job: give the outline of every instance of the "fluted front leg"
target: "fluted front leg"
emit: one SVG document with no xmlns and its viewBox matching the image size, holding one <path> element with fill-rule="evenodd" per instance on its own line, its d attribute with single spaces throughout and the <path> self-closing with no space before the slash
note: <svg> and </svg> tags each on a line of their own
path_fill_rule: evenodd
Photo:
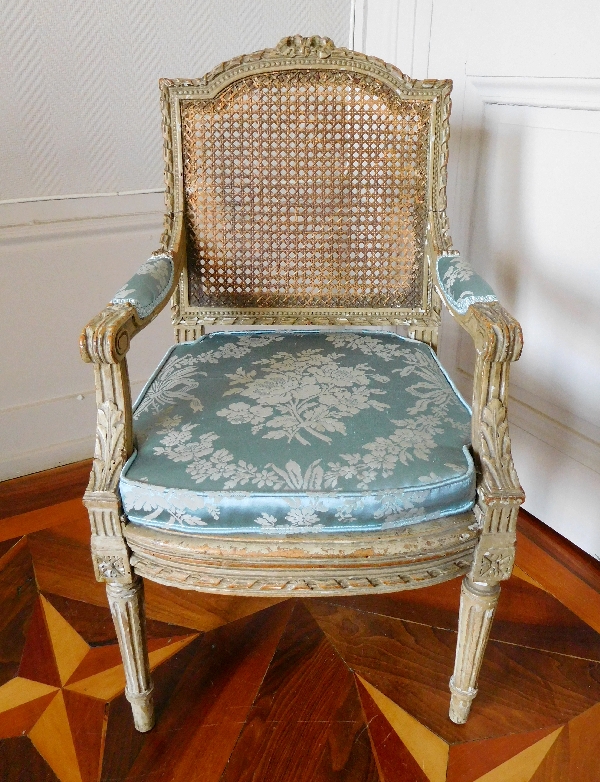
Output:
<svg viewBox="0 0 600 782">
<path fill-rule="evenodd" d="M 500 592 L 499 584 L 488 585 L 473 583 L 468 576 L 463 579 L 460 605 L 458 635 L 454 673 L 450 680 L 451 701 L 449 714 L 451 721 L 462 725 L 467 720 L 472 702 L 477 693 L 477 682 Z"/>
<path fill-rule="evenodd" d="M 152 693 L 153 687 L 150 672 L 146 638 L 143 590 L 142 580 L 135 575 L 131 584 L 107 583 L 107 594 L 120 648 L 126 679 L 126 696 L 131 705 L 136 729 L 141 732 L 150 731 L 154 724 L 154 706 Z"/>
</svg>

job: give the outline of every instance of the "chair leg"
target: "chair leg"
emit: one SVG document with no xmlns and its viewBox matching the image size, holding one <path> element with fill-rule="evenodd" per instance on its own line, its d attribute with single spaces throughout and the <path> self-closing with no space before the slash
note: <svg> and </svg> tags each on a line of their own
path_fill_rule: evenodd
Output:
<svg viewBox="0 0 600 782">
<path fill-rule="evenodd" d="M 493 618 L 500 592 L 500 586 L 496 583 L 491 585 L 475 583 L 467 576 L 463 580 L 461 595 L 457 644 L 454 673 L 450 680 L 451 700 L 449 714 L 450 719 L 457 724 L 463 724 L 467 720 L 472 702 L 477 693 L 477 682 L 490 631 Z"/>
<path fill-rule="evenodd" d="M 120 648 L 126 679 L 126 696 L 131 705 L 136 729 L 141 732 L 146 732 L 152 729 L 154 722 L 153 686 L 150 671 L 146 638 L 143 587 L 142 579 L 135 575 L 131 584 L 109 583 L 105 586 Z"/>
</svg>

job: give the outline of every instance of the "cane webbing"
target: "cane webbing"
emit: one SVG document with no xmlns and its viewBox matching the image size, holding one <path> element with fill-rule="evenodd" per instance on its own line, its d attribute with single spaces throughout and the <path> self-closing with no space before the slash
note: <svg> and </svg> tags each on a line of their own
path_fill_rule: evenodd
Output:
<svg viewBox="0 0 600 782">
<path fill-rule="evenodd" d="M 418 308 L 423 302 L 424 247 L 427 213 L 427 163 L 431 102 L 398 97 L 387 85 L 373 78 L 341 70 L 309 69 L 261 74 L 239 79 L 210 100 L 195 99 L 182 102 L 182 135 L 184 184 L 189 241 L 188 250 L 189 300 L 193 307 L 313 307 Z"/>
</svg>

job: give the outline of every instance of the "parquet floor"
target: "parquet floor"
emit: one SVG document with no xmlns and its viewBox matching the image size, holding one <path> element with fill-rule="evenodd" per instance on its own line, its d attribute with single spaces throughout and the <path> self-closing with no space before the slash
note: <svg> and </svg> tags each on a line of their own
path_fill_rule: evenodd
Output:
<svg viewBox="0 0 600 782">
<path fill-rule="evenodd" d="M 464 727 L 448 721 L 448 679 L 452 671 L 460 581 L 392 596 L 302 600 L 219 597 L 174 590 L 147 582 L 148 627 L 158 715 L 157 727 L 147 735 L 136 734 L 124 694 L 124 678 L 103 586 L 94 582 L 88 548 L 88 521 L 78 500 L 70 500 L 0 521 L 0 779 L 4 782 L 195 782 L 600 782 L 600 568 L 575 550 L 562 551 L 560 543 L 524 517 L 515 576 L 504 587 L 471 717 Z"/>
</svg>

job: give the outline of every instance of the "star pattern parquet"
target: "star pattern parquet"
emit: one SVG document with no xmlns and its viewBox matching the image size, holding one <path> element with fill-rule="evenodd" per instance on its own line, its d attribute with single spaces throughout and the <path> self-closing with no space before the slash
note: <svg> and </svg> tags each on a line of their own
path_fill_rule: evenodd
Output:
<svg viewBox="0 0 600 782">
<path fill-rule="evenodd" d="M 154 674 L 158 724 L 148 735 L 135 732 L 124 692 L 124 676 L 104 589 L 93 580 L 85 519 L 78 514 L 69 521 L 0 542 L 0 780 L 39 782 L 352 782 L 600 782 L 600 633 L 581 618 L 588 609 L 577 607 L 567 575 L 568 597 L 560 602 L 560 572 L 546 574 L 527 546 L 513 577 L 504 588 L 480 680 L 480 693 L 465 727 L 448 721 L 448 679 L 452 669 L 460 583 L 456 582 L 390 596 L 307 600 L 226 598 L 172 590 L 149 582 L 146 587 L 150 657 Z M 13 517 L 6 529 L 13 535 L 19 524 Z M 586 588 L 595 589 L 594 579 L 587 578 Z"/>
</svg>

